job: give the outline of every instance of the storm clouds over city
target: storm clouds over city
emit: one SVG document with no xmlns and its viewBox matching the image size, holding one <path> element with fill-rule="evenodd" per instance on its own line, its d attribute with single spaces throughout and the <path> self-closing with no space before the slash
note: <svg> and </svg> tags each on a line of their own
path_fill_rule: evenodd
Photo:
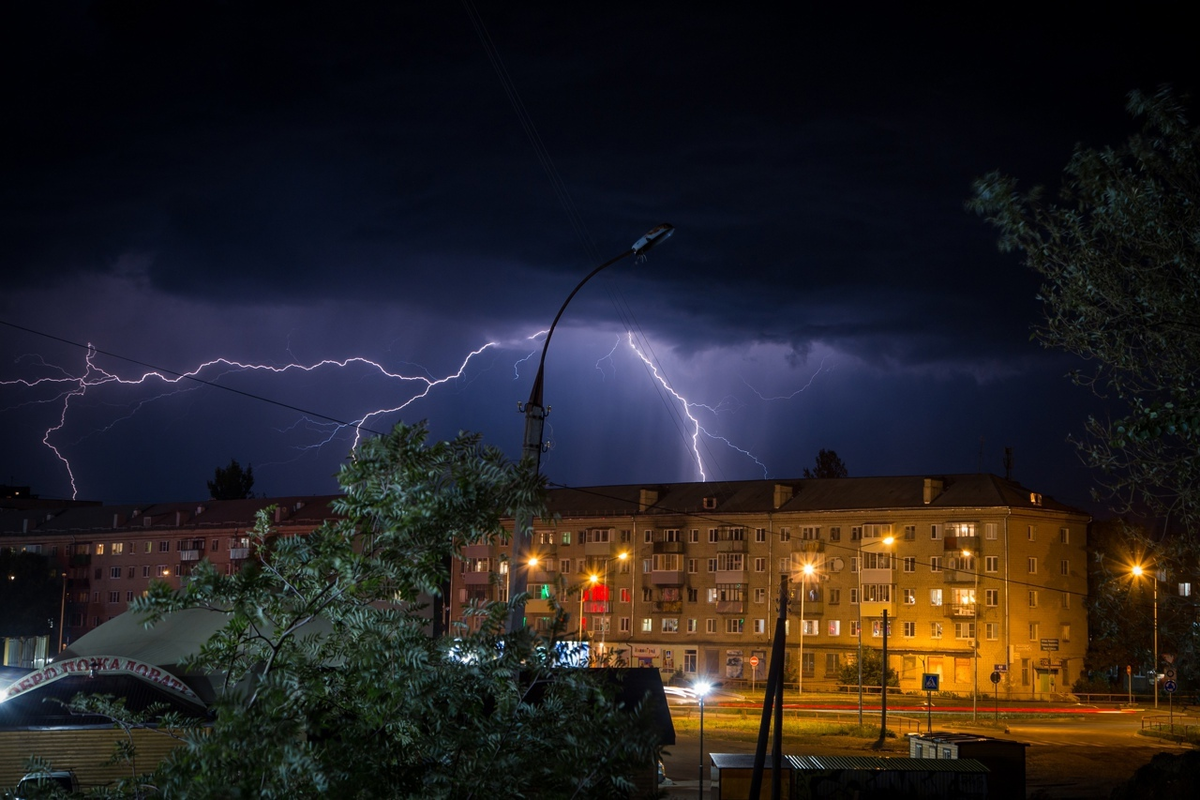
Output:
<svg viewBox="0 0 1200 800">
<path fill-rule="evenodd" d="M 821 448 L 835 449 L 854 475 L 1004 472 L 1003 449 L 1013 447 L 1015 479 L 1068 503 L 1088 507 L 1088 478 L 1066 437 L 1104 406 L 1064 378 L 1072 361 L 1029 340 L 1040 313 L 1035 275 L 996 249 L 994 231 L 963 208 L 973 179 L 995 168 L 1053 186 L 1075 143 L 1115 144 L 1134 128 L 1123 108 L 1126 92 L 1170 83 L 1194 91 L 1195 61 L 1181 21 L 1150 13 L 1096 24 L 1013 12 L 983 24 L 959 11 L 799 9 L 787 19 L 731 6 L 504 4 L 155 3 L 127 1 L 26 4 L 4 10 L 6 138 L 0 187 L 0 454 L 0 479 L 48 496 L 136 502 L 201 498 L 214 468 L 234 458 L 254 466 L 257 491 L 270 495 L 327 493 L 356 436 L 427 418 L 436 437 L 474 429 L 515 457 L 542 333 L 579 279 L 663 221 L 677 233 L 644 259 L 625 259 L 599 274 L 569 305 L 546 361 L 547 478 L 560 485 L 797 477 Z"/>
</svg>

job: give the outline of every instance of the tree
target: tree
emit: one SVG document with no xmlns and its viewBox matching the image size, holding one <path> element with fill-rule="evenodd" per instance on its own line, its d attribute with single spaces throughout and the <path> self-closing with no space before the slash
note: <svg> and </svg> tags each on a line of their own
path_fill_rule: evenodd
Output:
<svg viewBox="0 0 1200 800">
<path fill-rule="evenodd" d="M 847 467 L 834 450 L 821 449 L 817 455 L 814 469 L 805 468 L 803 475 L 804 479 L 821 478 L 843 478 L 848 477 Z"/>
<path fill-rule="evenodd" d="M 421 597 L 442 587 L 449 558 L 461 560 L 464 547 L 503 539 L 502 516 L 542 512 L 545 486 L 527 461 L 516 466 L 471 435 L 427 446 L 425 428 L 399 426 L 389 435 L 364 441 L 338 475 L 345 494 L 334 504 L 339 517 L 306 536 L 277 537 L 268 511 L 260 516 L 252 540 L 253 559 L 239 574 L 223 575 L 204 561 L 181 590 L 159 583 L 132 606 L 152 623 L 174 611 L 199 608 L 228 616 L 227 624 L 185 668 L 225 677 L 210 731 L 192 736 L 160 765 L 151 781 L 163 794 L 196 797 L 522 797 L 621 796 L 629 790 L 627 775 L 653 764 L 657 735 L 646 722 L 647 708 L 621 706 L 608 671 L 564 667 L 556 630 L 545 637 L 528 629 L 506 635 L 507 602 L 479 602 L 472 610 L 474 623 L 450 637 L 432 638 Z"/>
<path fill-rule="evenodd" d="M 62 577 L 43 554 L 29 552 L 15 552 L 10 548 L 0 548 L 0 606 L 4 611 L 0 624 L 0 637 L 20 637 L 52 634 L 59 623 L 62 587 Z"/>
<path fill-rule="evenodd" d="M 883 669 L 883 661 L 881 652 L 869 647 L 863 647 L 862 652 L 862 677 L 863 685 L 875 687 L 882 685 Z M 846 685 L 857 685 L 859 677 L 857 661 L 849 661 L 839 668 L 838 679 L 839 683 Z M 887 686 L 892 687 L 899 687 L 899 681 L 897 672 L 889 667 L 887 671 Z"/>
<path fill-rule="evenodd" d="M 1033 334 L 1045 346 L 1081 356 L 1085 364 L 1072 379 L 1115 403 L 1109 418 L 1088 418 L 1084 436 L 1074 439 L 1085 461 L 1100 471 L 1102 484 L 1119 512 L 1147 510 L 1189 525 L 1200 520 L 1200 207 L 1200 130 L 1189 125 L 1182 104 L 1167 87 L 1153 95 L 1131 92 L 1126 108 L 1144 127 L 1120 146 L 1095 149 L 1077 145 L 1068 163 L 1057 200 L 1048 200 L 1040 186 L 1022 194 L 1015 179 L 994 171 L 976 182 L 969 206 L 1000 230 L 1000 250 L 1023 252 L 1026 264 L 1044 279 L 1039 296 L 1046 317 Z"/>
<path fill-rule="evenodd" d="M 231 459 L 229 466 L 216 468 L 213 480 L 207 482 L 210 497 L 215 500 L 228 500 L 245 499 L 252 496 L 251 492 L 254 482 L 252 465 L 248 465 L 244 470 L 236 459 Z"/>
</svg>

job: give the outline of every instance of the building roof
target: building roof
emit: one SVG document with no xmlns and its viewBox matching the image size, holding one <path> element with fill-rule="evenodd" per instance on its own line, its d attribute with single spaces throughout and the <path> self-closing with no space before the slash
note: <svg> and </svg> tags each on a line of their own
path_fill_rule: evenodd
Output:
<svg viewBox="0 0 1200 800">
<path fill-rule="evenodd" d="M 1002 507 L 1072 513 L 1087 516 L 1084 512 L 1043 496 L 1016 483 L 991 474 L 964 474 L 937 476 L 912 476 L 676 483 L 652 485 L 640 484 L 554 489 L 550 491 L 550 512 L 565 516 L 686 515 L 787 512 L 859 511 L 931 508 L 953 509 Z M 932 490 L 929 502 L 925 500 L 927 488 Z"/>
</svg>

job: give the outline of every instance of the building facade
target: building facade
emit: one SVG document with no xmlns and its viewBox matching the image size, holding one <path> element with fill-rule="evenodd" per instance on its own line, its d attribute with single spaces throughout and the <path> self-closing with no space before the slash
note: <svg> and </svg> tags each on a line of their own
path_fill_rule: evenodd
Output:
<svg viewBox="0 0 1200 800">
<path fill-rule="evenodd" d="M 861 648 L 882 649 L 884 611 L 888 620 L 888 661 L 905 691 L 920 691 L 922 674 L 938 673 L 942 691 L 1035 698 L 1068 689 L 1082 669 L 1087 642 L 1086 514 L 1000 478 L 983 474 L 937 477 L 898 477 L 594 487 L 551 491 L 549 519 L 534 521 L 526 622 L 549 630 L 557 607 L 566 616 L 566 637 L 584 636 L 592 650 L 683 676 L 765 681 L 782 591 L 787 599 L 785 676 L 807 688 L 835 689 L 843 666 L 855 663 Z M 505 546 L 470 546 L 453 578 L 451 613 L 460 625 L 478 618 L 463 612 L 471 603 L 505 599 L 509 564 Z"/>
<path fill-rule="evenodd" d="M 272 517 L 282 535 L 309 532 L 334 515 L 328 506 L 333 497 L 309 497 L 112 506 L 78 503 L 56 506 L 45 499 L 35 504 L 9 503 L 0 510 L 0 547 L 45 554 L 62 579 L 62 606 L 51 633 L 51 650 L 55 652 L 90 630 L 124 612 L 131 600 L 145 592 L 152 580 L 164 580 L 178 588 L 200 561 L 206 559 L 228 574 L 239 569 L 250 555 L 250 535 L 260 510 L 273 506 Z"/>
<path fill-rule="evenodd" d="M 1068 689 L 1082 669 L 1087 642 L 1086 514 L 990 474 L 595 487 L 551 490 L 549 518 L 535 521 L 526 610 L 527 623 L 549 630 L 558 609 L 565 617 L 567 638 L 577 638 L 581 628 L 594 653 L 612 653 L 633 664 L 658 667 L 665 677 L 766 680 L 782 590 L 787 600 L 785 676 L 811 689 L 837 687 L 842 666 L 855 663 L 861 648 L 881 649 L 887 611 L 889 663 L 906 691 L 920 690 L 922 673 L 937 673 L 943 690 L 992 694 L 991 673 L 1002 667 L 998 689 L 1005 696 L 1033 698 Z M 330 496 L 127 506 L 29 504 L 9 501 L 0 511 L 0 547 L 44 553 L 61 573 L 63 605 L 50 637 L 53 650 L 117 615 L 156 578 L 179 585 L 202 559 L 232 573 L 251 556 L 249 536 L 258 511 L 269 506 L 281 535 L 307 533 L 332 516 Z M 508 545 L 467 546 L 452 577 L 446 622 L 470 626 L 480 619 L 465 612 L 471 603 L 507 599 Z"/>
</svg>

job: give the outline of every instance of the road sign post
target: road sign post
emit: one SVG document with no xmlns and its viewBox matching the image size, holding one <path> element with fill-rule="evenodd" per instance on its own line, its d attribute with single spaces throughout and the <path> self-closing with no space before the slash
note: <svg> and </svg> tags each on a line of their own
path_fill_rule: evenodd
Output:
<svg viewBox="0 0 1200 800">
<path fill-rule="evenodd" d="M 990 674 L 990 679 L 994 686 L 994 695 L 995 711 L 994 720 L 997 725 L 998 723 L 998 686 L 1001 680 L 1001 672 L 998 668 Z M 998 667 L 1002 665 L 997 665 Z"/>
<path fill-rule="evenodd" d="M 932 735 L 932 716 L 931 712 L 932 706 L 932 693 L 938 690 L 940 676 L 936 673 L 922 673 L 922 688 L 927 691 L 927 735 Z"/>
</svg>

